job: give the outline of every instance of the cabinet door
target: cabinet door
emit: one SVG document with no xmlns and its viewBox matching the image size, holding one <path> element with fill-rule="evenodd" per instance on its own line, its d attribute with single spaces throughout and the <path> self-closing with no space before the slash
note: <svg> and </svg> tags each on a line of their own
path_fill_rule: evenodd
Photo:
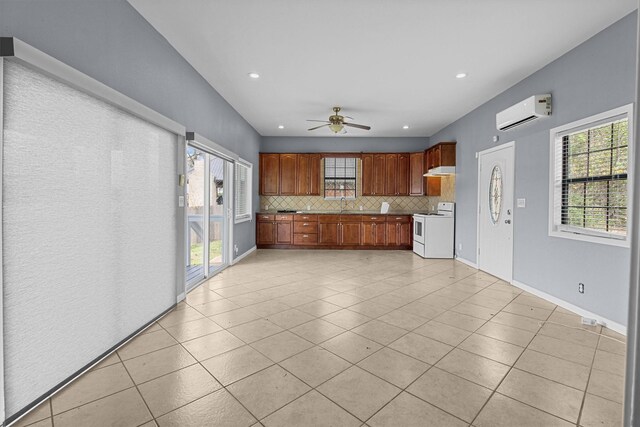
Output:
<svg viewBox="0 0 640 427">
<path fill-rule="evenodd" d="M 292 244 L 292 221 L 284 221 L 282 222 L 276 222 L 276 244 Z"/>
<path fill-rule="evenodd" d="M 257 236 L 256 240 L 258 245 L 266 245 L 275 243 L 275 222 L 257 222 Z"/>
<path fill-rule="evenodd" d="M 367 155 L 362 155 L 362 195 L 367 196 L 373 195 L 374 187 L 374 156 L 370 154 L 365 154 Z"/>
<path fill-rule="evenodd" d="M 309 165 L 308 169 L 309 183 L 309 195 L 320 195 L 320 179 L 321 155 L 317 154 L 310 154 L 309 157 Z"/>
<path fill-rule="evenodd" d="M 373 195 L 385 195 L 385 186 L 386 158 L 384 154 L 375 154 L 373 161 L 374 166 L 373 171 Z"/>
<path fill-rule="evenodd" d="M 397 246 L 399 238 L 398 233 L 398 223 L 387 223 L 386 226 L 386 245 L 389 246 Z"/>
<path fill-rule="evenodd" d="M 425 177 L 425 196 L 441 196 L 441 177 L 435 176 L 430 177 Z"/>
<path fill-rule="evenodd" d="M 396 194 L 403 196 L 409 195 L 409 155 L 402 153 L 398 155 L 397 167 L 396 190 Z"/>
<path fill-rule="evenodd" d="M 387 154 L 385 157 L 385 171 L 384 175 L 385 181 L 385 188 L 384 195 L 396 195 L 397 193 L 396 186 L 398 170 L 398 154 Z"/>
<path fill-rule="evenodd" d="M 318 243 L 322 245 L 338 245 L 338 235 L 339 223 L 318 223 Z"/>
<path fill-rule="evenodd" d="M 297 154 L 296 179 L 296 195 L 309 195 L 309 154 Z"/>
<path fill-rule="evenodd" d="M 386 243 L 386 230 L 385 228 L 386 224 L 384 223 L 375 223 L 373 229 L 374 241 L 374 245 L 377 246 L 384 246 Z"/>
<path fill-rule="evenodd" d="M 440 158 L 439 158 L 441 166 L 456 166 L 456 143 L 454 142 L 439 143 L 440 149 Z"/>
<path fill-rule="evenodd" d="M 375 245 L 375 223 L 367 222 L 363 222 L 361 225 L 361 244 L 365 246 L 371 246 Z"/>
<path fill-rule="evenodd" d="M 280 195 L 295 195 L 296 191 L 296 172 L 297 154 L 280 154 Z"/>
<path fill-rule="evenodd" d="M 361 223 L 340 223 L 340 245 L 360 245 L 361 237 Z"/>
<path fill-rule="evenodd" d="M 399 238 L 398 245 L 405 246 L 412 246 L 412 241 L 411 222 L 398 224 L 399 232 L 398 236 Z"/>
<path fill-rule="evenodd" d="M 279 179 L 280 175 L 279 160 L 279 154 L 260 154 L 260 195 L 278 195 L 279 189 Z"/>
<path fill-rule="evenodd" d="M 424 173 L 423 171 L 424 153 L 420 152 L 418 153 L 411 153 L 410 155 L 409 190 L 409 194 L 419 196 L 424 194 L 423 183 L 424 179 L 423 175 Z"/>
</svg>

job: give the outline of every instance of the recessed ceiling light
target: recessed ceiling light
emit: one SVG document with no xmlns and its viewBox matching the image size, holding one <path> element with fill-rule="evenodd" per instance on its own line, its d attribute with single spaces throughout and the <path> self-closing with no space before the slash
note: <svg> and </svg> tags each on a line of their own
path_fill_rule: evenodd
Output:
<svg viewBox="0 0 640 427">
<path fill-rule="evenodd" d="M 409 125 L 405 125 L 401 128 L 405 129 L 409 129 Z"/>
<path fill-rule="evenodd" d="M 455 77 L 459 79 L 465 78 L 468 75 L 465 73 L 457 73 Z"/>
<path fill-rule="evenodd" d="M 278 125 L 278 129 L 284 129 L 284 125 Z"/>
<path fill-rule="evenodd" d="M 257 79 L 261 76 L 259 74 L 255 72 L 250 72 L 252 73 L 248 73 L 248 76 L 253 79 Z"/>
</svg>

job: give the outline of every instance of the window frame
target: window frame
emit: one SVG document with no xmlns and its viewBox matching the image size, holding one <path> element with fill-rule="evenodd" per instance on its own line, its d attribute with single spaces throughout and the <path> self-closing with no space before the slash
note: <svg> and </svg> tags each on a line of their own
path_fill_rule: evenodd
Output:
<svg viewBox="0 0 640 427">
<path fill-rule="evenodd" d="M 629 104 L 579 120 L 550 129 L 549 174 L 549 206 L 548 233 L 549 237 L 555 237 L 621 247 L 629 247 L 632 234 L 631 220 L 632 214 L 633 182 L 633 154 L 635 150 L 634 143 L 633 104 Z M 625 115 L 628 122 L 628 156 L 626 185 L 627 191 L 627 229 L 625 237 L 617 236 L 609 233 L 562 225 L 561 218 L 563 208 L 562 199 L 562 179 L 557 180 L 556 171 L 566 167 L 562 155 L 564 148 L 563 136 L 570 132 L 584 130 L 608 123 L 620 118 Z M 559 174 L 562 176 L 562 169 Z"/>
<path fill-rule="evenodd" d="M 322 171 L 323 171 L 322 179 L 323 187 L 323 200 L 340 200 L 344 197 L 345 200 L 356 200 L 358 196 L 358 157 L 343 157 L 345 156 L 336 157 L 328 156 L 323 159 Z M 326 197 L 326 189 L 327 191 L 326 180 L 329 179 L 340 179 L 336 177 L 332 178 L 326 178 L 326 158 L 330 158 L 337 159 L 344 158 L 345 160 L 350 159 L 354 159 L 354 168 L 355 174 L 353 178 L 340 178 L 345 180 L 349 180 L 353 179 L 354 183 L 354 193 L 353 197 L 342 196 L 340 197 Z"/>
<path fill-rule="evenodd" d="M 234 164 L 234 196 L 233 200 L 234 224 L 242 223 L 247 221 L 251 221 L 253 217 L 252 212 L 252 199 L 253 164 L 241 158 L 237 158 L 239 159 Z M 242 213 L 238 212 L 238 200 L 240 196 L 239 192 L 241 189 L 239 184 L 238 186 L 238 172 L 240 166 L 247 170 L 247 179 L 246 192 L 244 196 L 247 209 Z"/>
</svg>

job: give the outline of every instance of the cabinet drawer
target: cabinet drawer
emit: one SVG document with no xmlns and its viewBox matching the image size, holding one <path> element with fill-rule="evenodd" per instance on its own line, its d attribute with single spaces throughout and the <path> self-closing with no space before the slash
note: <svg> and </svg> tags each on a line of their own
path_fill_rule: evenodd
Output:
<svg viewBox="0 0 640 427">
<path fill-rule="evenodd" d="M 257 214 L 257 220 L 260 221 L 274 221 L 274 217 L 276 216 L 269 214 Z"/>
<path fill-rule="evenodd" d="M 362 215 L 362 221 L 365 222 L 385 222 L 385 215 Z"/>
<path fill-rule="evenodd" d="M 318 220 L 318 215 L 312 214 L 299 214 L 294 216 L 294 221 L 299 222 L 317 222 Z"/>
<path fill-rule="evenodd" d="M 340 221 L 340 215 L 319 215 L 318 219 L 319 223 L 339 223 Z"/>
<path fill-rule="evenodd" d="M 318 232 L 318 223 L 316 222 L 294 222 L 294 232 L 297 233 L 304 233 L 308 234 L 310 233 L 314 234 Z"/>
<path fill-rule="evenodd" d="M 280 214 L 275 216 L 275 220 L 278 221 L 292 221 L 293 219 L 293 215 L 280 215 Z"/>
<path fill-rule="evenodd" d="M 405 215 L 388 215 L 387 218 L 387 222 L 400 223 L 407 223 L 411 222 L 411 216 Z"/>
<path fill-rule="evenodd" d="M 318 243 L 318 234 L 316 233 L 295 233 L 294 236 L 294 245 L 317 245 Z"/>
<path fill-rule="evenodd" d="M 357 214 L 347 214 L 345 215 L 341 215 L 340 218 L 340 222 L 343 223 L 360 223 L 363 219 L 363 215 Z M 369 216 L 364 216 L 367 217 Z"/>
</svg>

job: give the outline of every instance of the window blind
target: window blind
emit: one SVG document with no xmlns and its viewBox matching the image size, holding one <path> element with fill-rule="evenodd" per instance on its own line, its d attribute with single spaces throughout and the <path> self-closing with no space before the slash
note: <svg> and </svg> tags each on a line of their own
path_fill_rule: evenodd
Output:
<svg viewBox="0 0 640 427">
<path fill-rule="evenodd" d="M 557 190 L 556 211 L 557 230 L 617 239 L 625 239 L 627 235 L 628 190 L 627 185 L 629 153 L 629 124 L 627 115 L 623 114 L 557 133 L 555 152 L 555 178 Z"/>
<path fill-rule="evenodd" d="M 251 166 L 241 162 L 235 162 L 235 222 L 240 222 L 245 221 L 251 218 L 251 174 L 252 168 Z"/>
</svg>

